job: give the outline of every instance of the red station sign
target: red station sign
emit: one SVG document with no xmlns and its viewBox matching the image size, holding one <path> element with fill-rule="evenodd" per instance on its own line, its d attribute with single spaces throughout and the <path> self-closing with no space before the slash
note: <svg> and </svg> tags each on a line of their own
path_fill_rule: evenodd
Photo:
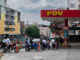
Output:
<svg viewBox="0 0 80 60">
<path fill-rule="evenodd" d="M 80 17 L 80 10 L 41 10 L 41 17 Z"/>
</svg>

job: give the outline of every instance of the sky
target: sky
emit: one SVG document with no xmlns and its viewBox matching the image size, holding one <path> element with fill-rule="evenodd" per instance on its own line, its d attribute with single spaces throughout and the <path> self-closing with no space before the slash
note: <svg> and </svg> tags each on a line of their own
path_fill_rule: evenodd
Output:
<svg viewBox="0 0 80 60">
<path fill-rule="evenodd" d="M 26 23 L 28 22 L 30 24 L 34 23 L 32 22 L 37 22 L 39 24 L 43 24 L 48 25 L 51 23 L 47 21 L 43 21 L 40 16 L 40 11 L 44 9 L 50 9 L 54 10 L 52 9 L 62 8 L 66 8 L 67 6 L 67 0 L 8 0 L 7 3 L 8 6 L 16 10 L 20 11 L 22 16 L 21 19 L 22 20 Z"/>
</svg>

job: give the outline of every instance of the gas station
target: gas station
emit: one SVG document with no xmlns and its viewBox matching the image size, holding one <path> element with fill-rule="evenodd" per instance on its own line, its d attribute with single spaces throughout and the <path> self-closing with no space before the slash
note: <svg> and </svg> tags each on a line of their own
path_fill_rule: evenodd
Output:
<svg viewBox="0 0 80 60">
<path fill-rule="evenodd" d="M 76 35 L 75 36 L 76 32 L 74 31 L 73 32 L 74 34 L 75 39 L 73 38 L 72 40 L 72 37 L 68 35 L 72 32 L 69 32 L 69 30 L 72 30 L 80 31 L 80 27 L 76 28 L 78 27 L 72 27 L 72 25 L 70 23 L 78 21 L 78 26 L 80 22 L 80 10 L 41 10 L 41 18 L 44 20 L 46 20 L 54 24 L 51 25 L 54 27 L 57 25 L 58 29 L 57 27 L 54 32 L 53 30 L 52 33 L 53 34 L 57 34 L 57 32 L 59 32 L 61 36 L 61 32 L 64 38 L 64 43 L 65 47 L 67 47 L 70 39 L 71 40 L 73 41 L 73 39 L 76 41 L 77 41 L 77 39 L 75 38 L 78 38 L 78 41 L 80 40 L 80 37 L 79 39 L 80 35 L 78 35 L 78 37 L 75 37 Z M 59 29 L 58 31 L 56 30 Z M 60 26 L 61 26 L 61 27 L 60 28 Z M 55 32 L 56 32 L 56 33 L 55 33 Z"/>
</svg>

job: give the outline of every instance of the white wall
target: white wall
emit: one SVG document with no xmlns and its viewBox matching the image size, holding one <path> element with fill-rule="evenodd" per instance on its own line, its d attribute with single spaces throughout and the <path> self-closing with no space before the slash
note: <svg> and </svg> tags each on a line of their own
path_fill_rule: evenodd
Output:
<svg viewBox="0 0 80 60">
<path fill-rule="evenodd" d="M 48 27 L 39 27 L 40 30 L 40 34 L 42 34 L 46 36 L 48 36 L 50 35 L 50 28 Z M 47 35 L 47 34 L 48 34 L 49 35 Z"/>
</svg>

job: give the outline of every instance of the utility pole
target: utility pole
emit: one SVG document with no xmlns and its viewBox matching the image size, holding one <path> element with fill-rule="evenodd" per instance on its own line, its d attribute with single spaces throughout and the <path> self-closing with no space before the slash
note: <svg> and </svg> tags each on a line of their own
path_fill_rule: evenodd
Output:
<svg viewBox="0 0 80 60">
<path fill-rule="evenodd" d="M 23 40 L 23 31 L 24 27 L 23 26 L 24 23 L 22 20 L 21 24 L 21 30 L 22 42 Z M 22 19 L 23 20 L 23 16 L 25 15 L 22 15 Z"/>
</svg>

